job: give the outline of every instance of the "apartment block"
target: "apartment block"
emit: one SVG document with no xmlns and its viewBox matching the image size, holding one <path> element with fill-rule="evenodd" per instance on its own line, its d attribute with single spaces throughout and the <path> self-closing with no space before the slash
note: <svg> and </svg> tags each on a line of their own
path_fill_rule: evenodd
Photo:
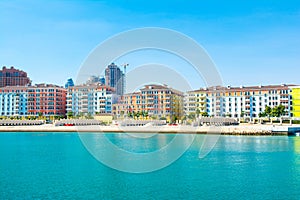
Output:
<svg viewBox="0 0 300 200">
<path fill-rule="evenodd" d="M 157 85 L 154 84 L 150 85 L 146 85 L 138 92 L 126 94 L 119 99 L 118 103 L 114 104 L 114 113 L 117 117 L 121 117 L 123 115 L 127 115 L 131 112 L 147 112 L 148 116 L 164 117 L 168 118 L 175 117 L 178 119 L 183 116 L 183 100 L 184 96 L 182 92 L 169 87 L 166 85 Z"/>
<path fill-rule="evenodd" d="M 300 116 L 300 86 L 293 86 L 295 87 L 291 87 L 291 96 L 292 100 L 291 111 L 291 116 L 294 117 L 299 118 Z"/>
<path fill-rule="evenodd" d="M 266 106 L 273 107 L 280 105 L 282 105 L 285 107 L 286 117 L 292 116 L 292 107 L 293 101 L 291 92 L 292 92 L 291 88 L 296 85 L 289 85 L 281 84 L 283 85 L 256 86 L 252 86 L 246 87 L 242 86 L 238 87 L 220 87 L 220 86 L 198 89 L 200 90 L 190 91 L 186 93 L 185 109 L 185 113 L 188 114 L 192 112 L 196 112 L 197 108 L 201 111 L 206 111 L 209 116 L 217 116 L 240 117 L 248 117 L 253 118 L 258 117 L 260 113 L 264 112 Z M 205 107 L 199 107 L 199 105 L 203 105 Z M 295 94 L 297 91 L 295 88 Z M 206 104 L 203 102 L 206 101 Z"/>
<path fill-rule="evenodd" d="M 0 88 L 0 116 L 24 116 L 28 115 L 27 110 L 28 93 L 26 87 L 7 87 L 3 88 Z"/>
<path fill-rule="evenodd" d="M 38 115 L 51 116 L 55 115 L 64 116 L 66 113 L 66 89 L 60 86 L 55 85 L 51 84 L 37 84 L 34 86 L 28 87 L 27 91 L 28 95 L 28 115 Z"/>
<path fill-rule="evenodd" d="M 56 115 L 63 116 L 66 114 L 66 89 L 62 88 L 62 87 L 50 84 L 39 84 L 32 86 L 9 86 L 0 88 L 0 116 L 36 116 L 40 115 L 47 116 L 52 116 Z"/>
<path fill-rule="evenodd" d="M 82 84 L 84 85 L 72 86 L 74 87 L 69 87 L 67 93 L 67 112 L 71 112 L 75 115 L 82 114 L 89 114 L 93 115 L 103 113 L 112 113 L 112 103 L 117 100 L 115 100 L 114 89 L 108 86 L 99 84 Z"/>
<path fill-rule="evenodd" d="M 203 88 L 202 90 L 200 89 L 201 90 L 190 91 L 186 92 L 184 98 L 184 111 L 186 115 L 188 115 L 192 113 L 198 113 L 196 112 L 202 113 L 207 112 L 207 99 L 206 92 Z"/>
</svg>

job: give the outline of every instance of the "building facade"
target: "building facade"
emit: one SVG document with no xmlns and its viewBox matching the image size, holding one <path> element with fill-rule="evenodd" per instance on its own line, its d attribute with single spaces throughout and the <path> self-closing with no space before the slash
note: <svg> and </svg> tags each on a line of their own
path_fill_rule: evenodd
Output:
<svg viewBox="0 0 300 200">
<path fill-rule="evenodd" d="M 200 115 L 206 113 L 207 111 L 207 100 L 206 93 L 204 89 L 198 89 L 200 90 L 190 91 L 186 92 L 184 96 L 184 113 L 187 115 L 194 113 L 195 114 L 199 113 Z"/>
<path fill-rule="evenodd" d="M 121 70 L 116 64 L 112 63 L 113 64 L 108 65 L 106 69 L 105 70 L 105 84 L 114 89 L 115 93 L 120 96 L 121 96 L 124 94 L 125 86 L 125 76 L 123 72 Z"/>
<path fill-rule="evenodd" d="M 85 84 L 76 86 L 69 87 L 67 93 L 67 112 L 71 112 L 75 115 L 87 115 L 87 114 L 91 115 L 107 113 L 112 113 L 112 104 L 115 100 L 114 89 L 108 86 L 99 84 Z"/>
<path fill-rule="evenodd" d="M 0 88 L 0 116 L 26 116 L 28 115 L 27 110 L 28 94 L 27 89 L 26 87 L 18 86 L 11 86 L 13 87 L 8 87 Z"/>
<path fill-rule="evenodd" d="M 66 90 L 63 88 L 55 85 L 47 84 L 39 84 L 32 86 L 13 86 L 0 88 L 0 103 L 1 101 L 0 110 L 0 116 L 36 116 L 40 115 L 47 116 L 64 116 L 66 113 Z"/>
<path fill-rule="evenodd" d="M 291 88 L 295 85 L 288 85 L 282 84 L 284 85 L 257 86 L 243 87 L 245 86 L 235 87 L 218 87 L 220 86 L 215 87 L 205 88 L 198 90 L 187 92 L 186 96 L 185 107 L 185 113 L 189 115 L 189 112 L 195 112 L 196 109 L 200 109 L 202 111 L 206 110 L 209 116 L 224 116 L 240 118 L 243 117 L 257 118 L 262 113 L 265 111 L 265 107 L 268 106 L 272 108 L 276 106 L 283 105 L 285 108 L 285 114 L 284 116 L 288 117 L 293 116 L 291 112 L 293 99 L 292 99 Z M 195 95 L 202 96 L 200 99 L 196 99 Z M 198 107 L 199 104 L 205 107 Z M 200 102 L 197 104 L 194 102 Z M 206 104 L 203 102 L 206 101 Z"/>
<path fill-rule="evenodd" d="M 36 115 L 51 116 L 64 116 L 66 113 L 66 92 L 67 92 L 65 88 L 56 85 L 50 84 L 37 84 L 35 86 L 29 87 L 28 88 L 27 93 L 28 91 L 28 115 L 33 115 L 38 116 Z"/>
<path fill-rule="evenodd" d="M 31 84 L 31 80 L 27 77 L 27 73 L 21 70 L 16 69 L 12 66 L 11 68 L 6 68 L 4 65 L 1 71 L 0 69 L 0 87 L 13 86 L 24 86 L 29 85 Z"/>
<path fill-rule="evenodd" d="M 300 118 L 300 86 L 293 86 L 295 87 L 291 87 L 291 91 L 292 101 L 291 113 L 292 117 Z"/>
<path fill-rule="evenodd" d="M 128 114 L 133 113 L 147 113 L 148 116 L 154 117 L 154 116 L 159 118 L 164 117 L 168 119 L 174 118 L 179 119 L 183 116 L 183 100 L 184 96 L 182 92 L 171 88 L 165 85 L 146 85 L 138 92 L 126 94 L 119 99 L 118 103 L 113 105 L 114 110 L 114 114 L 118 117 L 128 116 Z"/>
</svg>

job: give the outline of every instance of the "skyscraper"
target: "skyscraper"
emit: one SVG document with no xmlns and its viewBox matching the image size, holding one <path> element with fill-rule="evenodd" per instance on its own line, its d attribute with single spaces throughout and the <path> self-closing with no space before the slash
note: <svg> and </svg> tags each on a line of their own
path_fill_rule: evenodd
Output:
<svg viewBox="0 0 300 200">
<path fill-rule="evenodd" d="M 114 88 L 116 94 L 119 95 L 123 95 L 124 93 L 124 88 L 125 84 L 124 83 L 125 79 L 124 74 L 120 69 L 118 66 L 113 63 L 109 64 L 111 65 L 108 65 L 105 71 L 105 81 L 106 85 L 110 86 L 110 87 Z"/>
<path fill-rule="evenodd" d="M 66 83 L 65 85 L 65 89 L 66 88 L 74 86 L 74 82 L 73 82 L 72 78 L 69 78 Z"/>
</svg>

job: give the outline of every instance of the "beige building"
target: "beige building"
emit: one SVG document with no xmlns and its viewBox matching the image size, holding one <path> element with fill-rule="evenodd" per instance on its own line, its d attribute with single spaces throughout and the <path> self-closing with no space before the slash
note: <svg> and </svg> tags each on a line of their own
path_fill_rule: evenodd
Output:
<svg viewBox="0 0 300 200">
<path fill-rule="evenodd" d="M 179 91 L 169 87 L 166 85 L 152 85 L 146 85 L 142 88 L 141 88 L 139 92 L 131 93 L 123 95 L 119 100 L 119 102 L 113 105 L 113 112 L 118 118 L 126 116 L 135 115 L 136 118 L 141 116 L 145 117 L 149 116 L 153 118 L 180 119 L 183 115 L 183 93 Z"/>
</svg>

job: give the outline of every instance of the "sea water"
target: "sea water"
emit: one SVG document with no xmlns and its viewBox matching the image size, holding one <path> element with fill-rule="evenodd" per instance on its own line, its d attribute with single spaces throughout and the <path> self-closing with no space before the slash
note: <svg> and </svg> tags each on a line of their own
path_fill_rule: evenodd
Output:
<svg viewBox="0 0 300 200">
<path fill-rule="evenodd" d="M 122 172 L 111 168 L 103 164 L 93 157 L 85 147 L 76 133 L 0 133 L 0 199 L 131 199 L 300 199 L 300 137 L 274 136 L 220 136 L 214 147 L 205 157 L 199 158 L 203 138 L 212 136 L 197 135 L 192 146 L 176 161 L 163 169 L 148 173 L 135 174 Z M 166 145 L 174 139 L 174 135 L 170 134 L 157 135 L 155 140 L 145 138 L 139 139 L 128 137 L 124 137 L 120 134 L 115 133 L 105 135 L 111 142 L 128 151 L 146 153 Z M 91 137 L 97 137 L 97 134 L 91 134 Z"/>
</svg>

